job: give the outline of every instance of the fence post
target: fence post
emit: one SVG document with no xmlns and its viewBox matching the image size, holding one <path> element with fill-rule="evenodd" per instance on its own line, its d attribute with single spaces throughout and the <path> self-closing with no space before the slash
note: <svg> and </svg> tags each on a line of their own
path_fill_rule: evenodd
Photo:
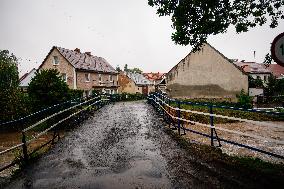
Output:
<svg viewBox="0 0 284 189">
<path fill-rule="evenodd" d="M 169 114 L 172 112 L 170 111 L 171 109 L 170 110 L 171 101 L 169 97 L 168 99 L 168 105 L 169 105 L 168 110 Z M 168 118 L 169 124 L 169 128 L 171 125 L 171 119 L 170 115 L 167 115 L 169 119 Z"/>
<path fill-rule="evenodd" d="M 211 115 L 210 115 L 210 119 L 211 131 L 211 146 L 214 146 L 214 135 L 213 137 L 214 131 L 214 119 L 212 118 L 215 118 Z M 210 114 L 212 114 L 213 114 L 213 108 L 211 104 L 209 107 Z"/>
<path fill-rule="evenodd" d="M 178 119 L 179 117 L 178 122 L 178 133 L 180 136 L 180 129 L 181 123 L 180 125 L 181 122 L 180 117 L 181 119 L 181 115 L 180 108 L 181 108 L 180 101 L 176 101 L 178 102 L 178 109 L 179 107 L 178 114 Z"/>
<path fill-rule="evenodd" d="M 22 131 L 22 136 L 23 150 L 24 162 L 27 163 L 28 163 L 28 154 L 27 149 L 26 138 L 25 133 L 26 132 Z"/>
</svg>

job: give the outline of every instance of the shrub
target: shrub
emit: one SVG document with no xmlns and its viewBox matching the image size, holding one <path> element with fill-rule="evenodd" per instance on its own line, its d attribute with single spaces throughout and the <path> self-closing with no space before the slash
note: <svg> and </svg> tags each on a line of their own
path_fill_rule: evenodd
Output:
<svg viewBox="0 0 284 189">
<path fill-rule="evenodd" d="M 238 106 L 245 108 L 251 108 L 253 107 L 252 100 L 254 98 L 245 93 L 243 89 L 242 89 L 239 95 L 238 93 L 236 96 L 238 100 Z"/>
<path fill-rule="evenodd" d="M 70 99 L 71 98 L 70 91 L 66 83 L 61 78 L 58 71 L 53 69 L 48 69 L 50 70 L 43 70 L 39 72 L 37 72 L 35 76 L 31 81 L 28 88 L 28 92 L 29 96 L 32 100 L 34 109 L 36 110 L 56 104 Z"/>
</svg>

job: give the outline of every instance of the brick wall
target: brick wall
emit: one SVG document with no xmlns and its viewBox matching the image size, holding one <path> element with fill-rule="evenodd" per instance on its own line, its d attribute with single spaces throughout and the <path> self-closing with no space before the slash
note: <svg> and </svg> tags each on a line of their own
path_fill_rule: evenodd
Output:
<svg viewBox="0 0 284 189">
<path fill-rule="evenodd" d="M 64 73 L 66 74 L 67 78 L 67 85 L 70 87 L 68 88 L 74 89 L 74 83 L 73 81 L 74 77 L 74 73 L 73 66 L 68 62 L 67 61 L 60 53 L 57 49 L 53 49 L 52 51 L 42 65 L 40 69 L 40 70 L 45 69 L 57 69 L 61 74 Z M 58 65 L 54 65 L 53 62 L 53 56 L 57 56 L 59 60 L 59 64 Z"/>
</svg>

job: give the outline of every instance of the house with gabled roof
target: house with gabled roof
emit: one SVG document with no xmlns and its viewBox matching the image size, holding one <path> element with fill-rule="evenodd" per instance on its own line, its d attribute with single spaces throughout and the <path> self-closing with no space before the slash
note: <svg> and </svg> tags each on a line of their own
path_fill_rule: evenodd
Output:
<svg viewBox="0 0 284 189">
<path fill-rule="evenodd" d="M 29 85 L 32 79 L 35 75 L 36 74 L 36 70 L 34 67 L 32 70 L 26 73 L 21 77 L 20 76 L 20 80 L 19 78 L 20 82 L 19 86 L 22 91 L 26 92 Z"/>
<path fill-rule="evenodd" d="M 166 75 L 165 73 L 161 73 L 159 72 L 155 73 L 151 72 L 152 73 L 143 73 L 144 78 L 145 77 L 153 83 L 155 91 L 158 92 L 165 92 L 166 90 Z"/>
<path fill-rule="evenodd" d="M 71 50 L 64 48 L 54 46 L 47 55 L 43 62 L 39 67 L 39 70 L 46 69 L 55 69 L 59 71 L 62 77 L 66 82 L 70 89 L 75 89 L 84 90 L 86 95 L 90 95 L 93 90 L 112 94 L 117 93 L 118 85 L 118 73 L 104 58 L 92 55 L 91 52 L 87 52 L 83 53 L 77 47 L 75 50 Z"/>
<path fill-rule="evenodd" d="M 271 75 L 271 71 L 263 64 L 254 62 L 247 62 L 243 60 L 244 61 L 238 61 L 232 62 L 239 67 L 250 76 L 254 79 L 256 79 L 258 78 L 262 80 L 265 85 L 268 81 L 268 79 Z"/>
<path fill-rule="evenodd" d="M 144 74 L 137 73 L 125 72 L 121 72 L 118 77 L 118 81 L 119 87 L 118 89 L 119 93 L 126 93 L 137 94 L 135 93 L 144 94 L 146 95 L 150 93 L 148 92 L 153 92 L 154 90 L 154 86 L 152 81 L 151 81 L 142 75 Z"/>
<path fill-rule="evenodd" d="M 272 64 L 268 65 L 267 69 L 270 70 L 273 75 L 278 79 L 284 79 L 284 67 L 279 65 L 280 64 Z"/>
<path fill-rule="evenodd" d="M 208 43 L 204 43 L 199 51 L 191 52 L 176 65 L 167 73 L 167 92 L 171 97 L 180 98 L 223 98 L 235 100 L 236 98 L 236 94 L 240 93 L 241 89 L 248 93 L 248 75 L 242 69 L 237 66 L 230 60 L 217 50 Z"/>
</svg>

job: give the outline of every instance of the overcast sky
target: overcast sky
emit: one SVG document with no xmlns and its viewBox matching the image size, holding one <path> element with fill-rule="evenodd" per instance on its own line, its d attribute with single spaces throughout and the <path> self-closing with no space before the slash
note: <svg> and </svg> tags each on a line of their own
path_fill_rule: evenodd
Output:
<svg viewBox="0 0 284 189">
<path fill-rule="evenodd" d="M 130 68 L 135 67 L 141 68 L 144 72 L 167 72 L 191 51 L 191 47 L 175 45 L 171 40 L 171 35 L 172 31 L 170 17 L 158 17 L 155 12 L 155 8 L 149 7 L 146 0 L 38 0 L 0 0 L 0 50 L 6 49 L 13 53 L 18 57 L 22 59 L 19 68 L 22 74 L 34 67 L 37 68 L 44 59 L 52 46 L 58 46 L 70 49 L 80 48 L 82 52 L 91 51 L 93 55 L 104 57 L 114 68 L 118 64 L 122 69 L 124 64 L 128 64 Z M 227 33 L 209 37 L 208 42 L 229 58 L 233 58 L 250 61 L 262 62 L 265 55 L 269 52 L 270 44 L 275 37 L 284 30 L 283 20 L 276 29 L 271 29 L 267 26 L 254 28 L 249 32 L 240 34 L 236 34 L 233 28 L 229 28 Z M 256 51 L 256 59 L 253 55 L 253 51 Z"/>
</svg>

